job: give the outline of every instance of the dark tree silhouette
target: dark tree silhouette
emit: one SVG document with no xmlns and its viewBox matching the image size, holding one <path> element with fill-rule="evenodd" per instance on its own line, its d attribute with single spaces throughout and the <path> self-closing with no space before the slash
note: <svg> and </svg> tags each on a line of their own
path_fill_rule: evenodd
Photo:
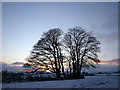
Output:
<svg viewBox="0 0 120 90">
<path fill-rule="evenodd" d="M 77 77 L 75 76 L 79 77 L 81 73 L 82 67 L 86 68 L 91 67 L 89 66 L 95 67 L 94 65 L 95 63 L 99 63 L 101 61 L 98 58 L 98 57 L 97 53 L 100 52 L 100 46 L 99 48 L 100 42 L 96 39 L 97 38 L 93 36 L 91 32 L 84 32 L 86 31 L 79 27 L 75 27 L 77 28 L 73 28 L 69 29 L 69 30 L 64 36 L 64 41 L 63 39 L 65 46 L 66 50 L 67 49 L 66 51 L 68 52 L 67 55 L 67 57 L 68 55 L 70 60 L 71 58 L 71 62 L 73 67 L 73 77 Z"/>
<path fill-rule="evenodd" d="M 62 67 L 62 71 L 64 76 L 65 75 L 64 71 L 63 58 L 64 58 L 62 53 L 61 48 L 62 45 L 60 41 L 60 37 L 62 33 L 62 31 L 58 28 L 54 28 L 56 29 L 52 29 L 42 35 L 42 37 L 34 46 L 30 56 L 27 60 L 30 64 L 31 66 L 35 68 L 36 67 L 38 67 L 45 70 L 50 70 L 48 71 L 54 72 L 56 73 L 58 78 L 60 77 L 61 65 Z"/>
<path fill-rule="evenodd" d="M 31 52 L 30 56 L 25 60 L 29 61 L 25 64 L 24 65 L 25 68 L 30 68 L 34 70 L 34 71 L 41 70 L 43 71 L 48 70 L 56 74 L 59 79 L 61 75 L 61 70 L 65 78 L 66 76 L 64 68 L 65 64 L 67 64 L 69 68 L 69 70 L 67 68 L 67 76 L 79 77 L 81 75 L 81 71 L 82 69 L 86 69 L 90 67 L 95 67 L 94 65 L 95 63 L 99 63 L 100 61 L 98 58 L 98 57 L 97 53 L 100 52 L 100 42 L 93 36 L 91 32 L 87 32 L 83 29 L 79 27 L 77 27 L 69 29 L 67 33 L 66 32 L 63 38 L 62 37 L 62 31 L 58 28 L 51 29 L 44 33 L 40 39 L 34 46 L 32 51 Z M 70 71 L 70 75 L 68 75 L 69 72 L 68 71 Z M 73 75 L 72 73 L 73 71 Z"/>
</svg>

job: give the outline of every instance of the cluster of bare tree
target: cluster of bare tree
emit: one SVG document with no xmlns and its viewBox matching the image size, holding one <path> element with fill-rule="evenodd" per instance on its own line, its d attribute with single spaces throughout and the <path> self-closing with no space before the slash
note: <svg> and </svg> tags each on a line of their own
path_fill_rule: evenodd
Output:
<svg viewBox="0 0 120 90">
<path fill-rule="evenodd" d="M 61 76 L 61 72 L 65 78 L 66 76 L 66 70 L 69 71 L 70 77 L 79 77 L 81 74 L 81 70 L 89 68 L 90 66 L 95 67 L 94 65 L 95 63 L 99 63 L 100 61 L 98 58 L 98 57 L 97 53 L 100 52 L 100 42 L 93 36 L 91 32 L 87 32 L 83 29 L 79 27 L 75 27 L 75 28 L 68 29 L 68 33 L 67 31 L 63 36 L 63 32 L 58 28 L 51 29 L 44 33 L 40 39 L 34 46 L 32 51 L 31 52 L 30 56 L 26 59 L 29 62 L 25 64 L 24 63 L 24 67 L 29 67 L 37 71 L 38 70 L 48 70 L 56 74 L 58 78 Z"/>
</svg>

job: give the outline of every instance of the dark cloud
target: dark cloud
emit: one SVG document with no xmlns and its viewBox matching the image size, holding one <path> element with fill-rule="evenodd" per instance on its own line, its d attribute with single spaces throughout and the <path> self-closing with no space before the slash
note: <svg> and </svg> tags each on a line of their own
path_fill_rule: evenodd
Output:
<svg viewBox="0 0 120 90">
<path fill-rule="evenodd" d="M 118 65 L 116 63 L 118 63 L 118 62 L 120 59 L 113 59 L 114 60 L 102 61 L 107 64 L 97 64 L 95 65 L 96 67 L 95 69 L 90 69 L 91 72 L 117 72 L 118 71 Z M 117 62 L 115 63 L 115 62 Z"/>
<path fill-rule="evenodd" d="M 112 13 L 111 15 L 107 15 L 109 16 L 104 19 L 106 20 L 103 20 L 103 22 L 99 24 L 93 25 L 91 25 L 91 29 L 93 29 L 99 38 L 103 40 L 104 42 L 109 41 L 110 43 L 116 41 L 118 38 L 118 14 L 116 13 Z"/>
<path fill-rule="evenodd" d="M 97 71 L 102 72 L 100 71 L 105 72 L 117 72 L 118 70 L 118 65 L 112 64 L 100 64 L 95 67 L 98 67 L 94 70 Z"/>
<path fill-rule="evenodd" d="M 4 70 L 13 71 L 24 71 L 24 68 L 21 66 L 12 66 L 8 64 L 2 62 L 1 64 L 0 62 L 0 67 L 1 65 L 3 72 Z"/>
<path fill-rule="evenodd" d="M 114 33 L 114 29 L 118 28 L 118 14 L 113 14 L 109 16 L 108 15 L 108 20 L 105 21 L 100 27 L 105 30 L 108 31 L 113 31 Z"/>
<path fill-rule="evenodd" d="M 22 62 L 15 62 L 10 65 L 20 65 L 25 63 Z"/>
<path fill-rule="evenodd" d="M 116 59 L 118 58 L 111 60 L 111 63 L 113 61 L 120 62 L 120 58 Z"/>
</svg>

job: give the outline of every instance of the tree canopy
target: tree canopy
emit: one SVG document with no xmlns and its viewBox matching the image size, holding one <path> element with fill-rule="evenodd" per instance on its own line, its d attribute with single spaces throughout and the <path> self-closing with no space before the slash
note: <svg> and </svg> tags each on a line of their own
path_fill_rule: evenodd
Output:
<svg viewBox="0 0 120 90">
<path fill-rule="evenodd" d="M 99 63 L 100 61 L 98 58 L 98 54 L 100 51 L 100 43 L 96 38 L 91 32 L 87 32 L 83 29 L 79 27 L 74 27 L 76 28 L 70 28 L 64 35 L 63 32 L 62 33 L 61 29 L 57 28 L 51 29 L 44 33 L 43 34 L 41 39 L 34 45 L 30 55 L 26 60 L 27 60 L 27 63 L 23 65 L 25 66 L 23 67 L 30 68 L 31 68 L 37 71 L 38 70 L 44 70 L 44 71 L 48 70 L 56 74 L 59 79 L 62 71 L 63 76 L 66 77 L 66 70 L 68 71 L 69 69 L 70 73 L 70 77 L 78 77 L 81 75 L 81 71 L 84 69 L 88 69 L 91 65 L 91 67 L 95 67 L 94 65 L 95 63 Z M 68 67 L 65 65 L 68 64 Z"/>
</svg>

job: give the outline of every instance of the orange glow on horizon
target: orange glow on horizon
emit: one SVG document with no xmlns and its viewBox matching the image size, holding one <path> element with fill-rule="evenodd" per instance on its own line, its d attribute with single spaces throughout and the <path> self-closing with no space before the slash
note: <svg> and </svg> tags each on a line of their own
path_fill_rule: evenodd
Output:
<svg viewBox="0 0 120 90">
<path fill-rule="evenodd" d="M 23 64 L 19 64 L 17 65 L 9 65 L 12 66 L 21 66 L 19 67 L 23 66 Z"/>
<path fill-rule="evenodd" d="M 116 61 L 102 61 L 98 64 L 113 64 L 118 65 L 118 62 Z"/>
</svg>

